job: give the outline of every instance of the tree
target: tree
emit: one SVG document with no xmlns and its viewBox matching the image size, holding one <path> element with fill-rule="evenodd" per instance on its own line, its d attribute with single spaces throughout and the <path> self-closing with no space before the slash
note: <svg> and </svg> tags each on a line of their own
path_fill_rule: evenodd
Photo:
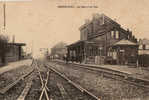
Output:
<svg viewBox="0 0 149 100">
<path fill-rule="evenodd" d="M 56 56 L 56 54 L 59 58 L 63 58 L 64 54 L 65 56 L 67 52 L 67 49 L 66 48 L 67 44 L 63 42 L 60 42 L 58 43 L 51 48 L 51 55 Z"/>
<path fill-rule="evenodd" d="M 7 52 L 9 52 L 9 46 L 8 42 L 9 40 L 8 36 L 2 35 L 0 35 L 0 57 L 3 64 L 7 63 L 6 62 L 5 57 Z"/>
</svg>

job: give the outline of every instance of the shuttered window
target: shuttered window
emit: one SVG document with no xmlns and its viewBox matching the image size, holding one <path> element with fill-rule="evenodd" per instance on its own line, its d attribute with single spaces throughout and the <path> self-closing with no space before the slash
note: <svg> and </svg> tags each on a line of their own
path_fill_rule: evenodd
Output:
<svg viewBox="0 0 149 100">
<path fill-rule="evenodd" d="M 114 38 L 114 31 L 111 31 L 111 38 Z"/>
<path fill-rule="evenodd" d="M 116 31 L 116 39 L 119 39 L 119 31 Z"/>
</svg>

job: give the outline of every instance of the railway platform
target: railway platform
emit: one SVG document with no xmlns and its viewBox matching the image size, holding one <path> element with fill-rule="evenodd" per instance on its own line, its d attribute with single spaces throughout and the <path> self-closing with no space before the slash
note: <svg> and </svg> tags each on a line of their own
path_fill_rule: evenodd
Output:
<svg viewBox="0 0 149 100">
<path fill-rule="evenodd" d="M 0 68 L 0 74 L 1 74 L 5 72 L 9 71 L 13 69 L 15 69 L 24 65 L 27 65 L 28 66 L 32 64 L 32 59 L 25 59 L 27 60 L 22 60 L 14 62 L 11 62 L 7 65 Z"/>
<path fill-rule="evenodd" d="M 104 69 L 116 71 L 124 73 L 132 76 L 133 77 L 140 78 L 146 80 L 148 80 L 149 82 L 149 68 L 137 67 L 133 66 L 121 65 L 102 65 L 90 64 L 86 64 L 80 63 L 82 64 L 74 62 L 74 64 L 83 65 L 83 66 L 98 67 Z M 55 60 L 58 61 L 63 62 L 65 61 L 59 60 Z"/>
</svg>

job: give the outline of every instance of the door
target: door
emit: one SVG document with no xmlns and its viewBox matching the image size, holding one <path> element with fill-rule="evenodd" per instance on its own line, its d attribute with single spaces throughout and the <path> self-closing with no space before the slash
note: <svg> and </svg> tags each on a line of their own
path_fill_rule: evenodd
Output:
<svg viewBox="0 0 149 100">
<path fill-rule="evenodd" d="M 119 55 L 119 63 L 120 65 L 124 65 L 125 63 L 125 51 L 124 50 L 120 50 Z"/>
</svg>

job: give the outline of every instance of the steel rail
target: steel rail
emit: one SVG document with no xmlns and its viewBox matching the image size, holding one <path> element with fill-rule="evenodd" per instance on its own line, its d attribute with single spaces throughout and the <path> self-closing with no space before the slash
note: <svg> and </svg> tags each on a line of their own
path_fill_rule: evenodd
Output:
<svg viewBox="0 0 149 100">
<path fill-rule="evenodd" d="M 133 85 L 145 88 L 148 88 L 149 90 L 149 81 L 147 80 L 146 80 L 139 78 L 131 77 L 130 75 L 126 75 L 115 73 L 109 73 L 106 71 L 101 71 L 99 68 L 95 67 L 97 68 L 92 68 L 88 66 L 84 66 L 86 67 L 79 65 L 77 65 L 81 68 L 85 68 L 91 70 L 98 71 L 104 73 L 110 74 L 115 76 L 119 76 L 123 79 L 116 78 L 111 76 L 111 78 L 117 80 L 125 82 Z M 140 81 L 138 80 L 148 83 L 148 85 L 138 84 L 140 83 L 134 82 L 137 80 Z M 131 79 L 132 80 L 129 79 L 130 77 Z M 112 71 L 112 70 L 111 69 L 111 71 Z M 120 72 L 119 71 L 119 73 L 120 73 Z M 123 73 L 123 72 L 122 71 L 122 73 Z"/>
<path fill-rule="evenodd" d="M 27 83 L 24 89 L 21 94 L 18 98 L 17 100 L 25 100 L 25 98 L 29 91 L 32 85 L 32 81 L 28 83 Z"/>
<path fill-rule="evenodd" d="M 20 81 L 22 80 L 29 75 L 35 70 L 33 69 L 27 73 L 23 75 L 15 81 L 12 83 L 8 85 L 2 89 L 0 91 L 1 94 L 3 94 L 8 91 L 8 90 L 14 86 Z"/>
<path fill-rule="evenodd" d="M 66 76 L 55 69 L 54 69 L 52 65 L 46 64 L 46 66 L 50 66 L 48 67 L 50 71 L 51 70 L 63 78 L 69 82 L 67 83 L 69 83 L 76 88 L 82 92 L 87 94 L 97 100 L 101 100 L 102 99 L 96 96 L 92 93 L 90 92 L 86 89 L 77 84 L 68 78 Z"/>
<path fill-rule="evenodd" d="M 42 78 L 43 77 L 40 78 L 42 83 L 42 90 L 39 100 L 42 100 L 43 94 L 44 93 L 45 93 L 47 100 L 50 100 L 48 96 L 47 89 L 48 89 L 47 86 L 49 74 L 47 74 L 47 78 L 45 84 L 44 82 Z M 41 72 L 40 75 L 41 76 Z"/>
<path fill-rule="evenodd" d="M 21 80 L 22 80 L 33 72 L 34 72 L 34 68 L 32 69 L 27 73 L 23 75 L 15 81 L 2 89 L 1 91 L 0 89 L 0 93 L 4 94 L 6 92 L 15 85 Z M 33 66 L 34 60 L 32 60 L 32 62 L 31 66 Z"/>
<path fill-rule="evenodd" d="M 49 70 L 47 73 L 47 77 L 44 84 L 44 79 L 43 79 L 41 74 L 39 70 L 39 66 L 38 65 L 40 63 L 36 63 L 37 65 L 37 68 L 36 66 L 40 79 L 40 81 L 42 85 L 41 90 L 42 88 L 42 91 L 40 95 L 39 100 L 42 100 L 43 95 L 45 92 L 46 98 L 47 100 L 51 100 L 53 99 L 49 99 L 49 97 L 47 91 L 49 91 L 49 89 L 47 87 L 47 85 L 49 77 Z"/>
<path fill-rule="evenodd" d="M 34 77 L 30 77 L 29 79 L 29 83 L 27 83 L 24 89 L 21 94 L 17 99 L 18 100 L 25 100 L 25 98 L 27 95 L 32 85 L 32 78 Z M 36 66 L 36 63 L 34 59 L 33 58 L 31 66 L 33 67 L 33 66 Z M 33 70 L 30 74 L 34 72 L 35 71 L 35 67 L 33 69 Z M 26 75 L 26 77 L 27 77 L 27 76 Z"/>
<path fill-rule="evenodd" d="M 71 100 L 68 95 L 65 89 L 61 83 L 57 83 L 57 85 L 60 91 L 63 98 L 63 100 Z"/>
<path fill-rule="evenodd" d="M 96 67 L 94 66 L 93 68 L 89 66 L 85 65 L 75 64 L 71 64 L 73 65 L 81 68 L 90 70 L 99 72 L 103 74 L 106 73 L 111 75 L 112 76 L 107 77 L 110 78 L 121 81 L 123 81 L 123 82 L 131 84 L 137 86 L 144 88 L 149 89 L 149 85 L 146 85 L 140 84 L 134 81 L 137 80 L 140 81 L 138 80 L 145 82 L 149 84 L 149 80 L 145 80 L 140 78 L 131 77 L 131 75 L 127 74 L 126 75 L 122 72 L 116 71 L 111 70 L 111 69 L 106 71 L 106 69 L 98 67 Z M 123 79 L 115 78 L 117 77 L 112 77 L 113 74 L 113 76 L 119 76 Z M 63 62 L 58 62 L 59 64 Z M 133 79 L 128 79 L 131 78 Z"/>
</svg>

